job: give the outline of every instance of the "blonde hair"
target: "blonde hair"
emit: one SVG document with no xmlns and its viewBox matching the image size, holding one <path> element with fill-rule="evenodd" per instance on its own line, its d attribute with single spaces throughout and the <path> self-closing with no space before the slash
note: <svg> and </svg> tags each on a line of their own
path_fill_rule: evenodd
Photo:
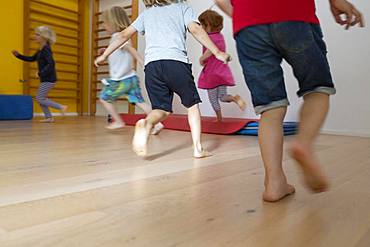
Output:
<svg viewBox="0 0 370 247">
<path fill-rule="evenodd" d="M 169 5 L 175 3 L 186 2 L 186 0 L 143 0 L 145 6 L 147 7 L 158 6 L 162 6 Z"/>
<path fill-rule="evenodd" d="M 115 6 L 103 12 L 103 21 L 109 23 L 116 32 L 120 32 L 127 28 L 131 23 L 131 21 L 123 7 Z"/>
<path fill-rule="evenodd" d="M 198 18 L 201 24 L 207 27 L 210 27 L 212 33 L 213 32 L 220 32 L 223 28 L 223 16 L 220 15 L 220 14 L 213 10 L 206 10 Z"/>
<path fill-rule="evenodd" d="M 47 26 L 40 26 L 36 28 L 35 29 L 35 33 L 39 34 L 40 36 L 46 40 L 51 45 L 55 43 L 56 41 L 56 34 L 53 30 L 53 29 Z"/>
</svg>

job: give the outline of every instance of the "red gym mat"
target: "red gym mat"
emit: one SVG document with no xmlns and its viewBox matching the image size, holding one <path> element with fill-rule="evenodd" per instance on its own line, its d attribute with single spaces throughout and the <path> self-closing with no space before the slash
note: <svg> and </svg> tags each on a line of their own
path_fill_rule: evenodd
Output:
<svg viewBox="0 0 370 247">
<path fill-rule="evenodd" d="M 256 122 L 258 120 L 252 119 L 226 118 L 223 119 L 223 122 L 220 123 L 216 121 L 216 118 L 212 117 L 202 117 L 202 133 L 215 134 L 220 134 L 224 135 L 233 134 L 244 128 L 248 123 L 252 122 Z M 166 129 L 176 130 L 183 131 L 191 131 L 188 122 L 187 115 L 181 115 L 171 114 L 163 123 Z M 141 114 L 134 114 L 136 115 L 128 114 L 120 114 L 125 123 L 132 126 L 136 124 L 137 121 L 145 117 L 147 115 Z"/>
</svg>

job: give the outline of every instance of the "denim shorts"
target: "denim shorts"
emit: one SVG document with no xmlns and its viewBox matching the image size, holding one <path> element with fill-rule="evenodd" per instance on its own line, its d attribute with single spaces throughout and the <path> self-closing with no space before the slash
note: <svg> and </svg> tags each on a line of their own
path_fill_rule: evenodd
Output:
<svg viewBox="0 0 370 247">
<path fill-rule="evenodd" d="M 105 86 L 100 94 L 100 99 L 101 99 L 110 103 L 114 102 L 116 100 L 120 97 L 122 97 L 126 98 L 129 102 L 134 104 L 137 103 L 143 103 L 144 101 L 141 91 L 141 90 L 137 76 L 132 76 L 132 77 L 124 79 L 119 81 L 108 79 L 107 81 L 109 84 Z"/>
<path fill-rule="evenodd" d="M 283 71 L 281 65 L 283 59 L 287 61 L 292 67 L 294 75 L 298 81 L 299 85 L 299 90 L 296 94 L 300 97 L 310 93 L 322 93 L 331 95 L 336 93 L 332 78 L 328 61 L 326 56 L 327 51 L 320 25 L 301 22 L 282 22 L 278 23 L 252 26 L 245 28 L 236 35 L 236 40 L 239 59 L 242 66 L 246 82 L 252 96 L 252 100 L 257 114 L 261 114 L 265 111 L 281 107 L 285 107 L 289 105 L 284 80 Z"/>
</svg>

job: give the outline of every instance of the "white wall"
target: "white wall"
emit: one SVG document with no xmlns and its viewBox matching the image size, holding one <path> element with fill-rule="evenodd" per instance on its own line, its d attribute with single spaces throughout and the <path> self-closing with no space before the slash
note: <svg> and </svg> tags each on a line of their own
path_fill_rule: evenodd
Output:
<svg viewBox="0 0 370 247">
<path fill-rule="evenodd" d="M 370 33 L 368 28 L 362 29 L 357 28 L 347 31 L 335 23 L 329 10 L 328 1 L 316 1 L 318 11 L 329 52 L 329 58 L 334 79 L 338 92 L 336 96 L 332 97 L 332 104 L 330 113 L 324 127 L 324 132 L 348 134 L 370 136 Z M 227 42 L 228 51 L 232 56 L 234 60 L 230 65 L 238 85 L 230 89 L 230 92 L 234 94 L 239 93 L 249 104 L 247 112 L 241 112 L 233 105 L 223 104 L 224 116 L 237 117 L 255 118 L 256 116 L 253 111 L 249 92 L 244 82 L 244 78 L 238 61 L 235 46 L 235 42 L 232 36 L 231 22 L 229 18 L 225 18 L 225 26 L 223 33 Z M 301 100 L 296 97 L 297 85 L 290 68 L 287 64 L 283 64 L 288 93 L 291 104 L 288 111 L 287 120 L 297 120 L 298 111 Z M 201 53 L 201 47 L 190 35 L 188 43 L 189 56 L 193 64 L 193 72 L 197 80 L 201 69 L 198 60 Z M 213 4 L 213 0 L 189 0 L 188 2 L 195 10 L 199 14 L 208 8 Z M 213 111 L 208 101 L 206 93 L 200 89 L 200 94 L 203 101 L 201 108 L 202 114 L 206 116 L 213 115 Z M 356 0 L 352 1 L 364 13 L 365 19 L 370 20 L 370 5 L 364 1 Z M 186 113 L 176 97 L 174 105 L 174 109 L 176 113 Z M 139 45 L 139 51 L 143 54 L 145 46 L 143 38 L 140 38 Z M 143 71 L 139 71 L 139 76 L 144 79 Z M 139 9 L 144 10 L 142 2 Z"/>
<path fill-rule="evenodd" d="M 329 132 L 370 136 L 370 34 L 369 27 L 362 29 L 356 28 L 350 31 L 346 31 L 334 22 L 329 10 L 328 1 L 317 1 L 317 7 L 329 52 L 329 59 L 331 66 L 333 76 L 337 89 L 337 95 L 332 98 L 332 104 L 329 116 L 324 127 L 324 131 Z M 365 1 L 353 0 L 353 3 L 361 10 L 364 15 L 366 20 L 370 22 L 370 5 Z"/>
</svg>

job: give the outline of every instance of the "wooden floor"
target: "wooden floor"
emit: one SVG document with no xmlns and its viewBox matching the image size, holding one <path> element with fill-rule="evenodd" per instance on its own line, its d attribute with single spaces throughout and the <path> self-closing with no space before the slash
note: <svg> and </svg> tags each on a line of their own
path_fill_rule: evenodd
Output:
<svg viewBox="0 0 370 247">
<path fill-rule="evenodd" d="M 202 161 L 190 158 L 192 153 L 190 135 L 184 132 L 165 131 L 150 140 L 150 155 L 147 160 L 138 159 L 131 150 L 130 143 L 133 132 L 132 127 L 116 132 L 107 132 L 103 127 L 106 121 L 101 118 L 66 118 L 49 125 L 35 122 L 0 122 L 0 247 L 96 247 L 148 246 L 152 247 L 185 246 L 195 247 L 199 246 L 304 247 L 353 247 L 370 247 L 370 139 L 364 138 L 322 135 L 318 140 L 317 151 L 331 180 L 332 187 L 329 192 L 316 195 L 311 194 L 301 186 L 299 171 L 289 157 L 285 155 L 285 166 L 290 182 L 296 185 L 297 193 L 279 203 L 273 204 L 261 202 L 261 195 L 263 188 L 263 171 L 256 137 L 204 135 L 204 143 L 215 155 Z"/>
</svg>

